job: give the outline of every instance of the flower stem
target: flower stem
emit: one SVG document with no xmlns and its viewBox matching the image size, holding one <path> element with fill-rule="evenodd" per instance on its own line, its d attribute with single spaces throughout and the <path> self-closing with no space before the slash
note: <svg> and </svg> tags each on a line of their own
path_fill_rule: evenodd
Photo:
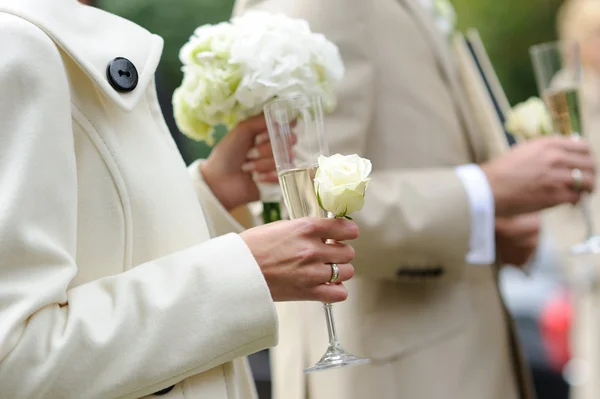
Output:
<svg viewBox="0 0 600 399">
<path fill-rule="evenodd" d="M 278 202 L 263 202 L 263 222 L 266 224 L 277 221 L 282 220 L 281 211 L 281 204 Z"/>
<path fill-rule="evenodd" d="M 593 223 L 593 218 L 592 216 L 590 200 L 588 195 L 584 195 L 581 201 L 581 207 L 584 218 L 586 229 L 586 239 L 595 236 L 596 232 Z"/>
</svg>

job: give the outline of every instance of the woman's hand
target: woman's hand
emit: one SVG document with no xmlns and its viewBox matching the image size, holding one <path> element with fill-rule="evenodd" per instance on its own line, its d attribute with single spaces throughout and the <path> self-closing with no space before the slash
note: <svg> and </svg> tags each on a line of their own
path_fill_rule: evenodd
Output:
<svg viewBox="0 0 600 399">
<path fill-rule="evenodd" d="M 349 245 L 341 242 L 358 238 L 358 226 L 353 222 L 342 219 L 333 219 L 303 218 L 289 221 L 279 221 L 247 230 L 241 234 L 260 267 L 269 287 L 273 300 L 278 301 L 319 301 L 330 303 L 342 301 L 347 298 L 347 290 L 341 283 L 353 277 L 354 269 L 350 263 L 354 258 L 354 249 Z M 332 277 L 332 262 L 339 266 L 339 278 L 336 283 L 329 283 Z M 336 240 L 335 244 L 325 244 L 326 239 Z"/>
<path fill-rule="evenodd" d="M 278 183 L 275 163 L 267 131 L 266 122 L 263 114 L 242 122 L 226 135 L 213 149 L 207 161 L 201 164 L 201 172 L 207 184 L 226 209 L 230 210 L 239 206 L 259 199 L 259 192 L 256 182 Z"/>
</svg>

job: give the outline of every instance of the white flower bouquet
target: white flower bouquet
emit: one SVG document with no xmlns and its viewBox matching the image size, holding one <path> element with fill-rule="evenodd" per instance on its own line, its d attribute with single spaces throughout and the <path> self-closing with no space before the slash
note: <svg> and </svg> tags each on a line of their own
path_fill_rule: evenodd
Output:
<svg viewBox="0 0 600 399">
<path fill-rule="evenodd" d="M 181 132 L 192 139 L 214 145 L 214 127 L 221 125 L 231 128 L 247 118 L 261 113 L 265 104 L 276 98 L 303 96 L 322 96 L 326 113 L 332 111 L 337 103 L 333 86 L 343 78 L 344 67 L 338 48 L 321 34 L 312 33 L 306 21 L 263 12 L 250 12 L 227 22 L 199 27 L 180 51 L 180 58 L 184 75 L 181 86 L 174 93 L 173 102 L 175 119 Z"/>
<path fill-rule="evenodd" d="M 179 55 L 184 75 L 182 83 L 173 96 L 174 115 L 178 127 L 182 133 L 196 141 L 203 141 L 213 146 L 215 127 L 222 125 L 230 129 L 245 119 L 262 113 L 264 105 L 277 98 L 309 97 L 318 96 L 322 98 L 325 112 L 332 112 L 336 105 L 335 85 L 344 77 L 345 69 L 338 48 L 321 34 L 311 32 L 307 22 L 282 15 L 255 11 L 233 19 L 227 22 L 199 27 L 182 48 Z M 261 184 L 260 188 L 263 205 L 263 219 L 265 223 L 281 219 L 281 192 L 279 186 Z"/>
</svg>

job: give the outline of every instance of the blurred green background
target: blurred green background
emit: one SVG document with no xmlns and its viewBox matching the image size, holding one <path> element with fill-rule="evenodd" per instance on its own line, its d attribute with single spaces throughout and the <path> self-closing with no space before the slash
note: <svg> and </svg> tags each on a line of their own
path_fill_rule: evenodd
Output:
<svg viewBox="0 0 600 399">
<path fill-rule="evenodd" d="M 498 75 L 509 100 L 512 105 L 524 100 L 533 95 L 538 95 L 528 51 L 532 45 L 556 39 L 556 12 L 564 0 L 452 0 L 457 11 L 459 29 L 464 30 L 471 27 L 478 29 L 493 65 Z"/>
<path fill-rule="evenodd" d="M 453 0 L 458 16 L 459 30 L 473 27 L 478 29 L 510 102 L 515 104 L 537 94 L 527 48 L 534 44 L 552 40 L 556 37 L 555 21 L 556 11 L 563 0 Z M 165 40 L 165 49 L 159 71 L 168 90 L 172 90 L 178 86 L 181 80 L 180 64 L 178 58 L 178 51 L 197 27 L 203 24 L 220 22 L 229 19 L 234 0 L 99 0 L 98 5 L 102 8 L 131 20 L 162 36 Z M 199 157 L 206 156 L 210 150 L 207 146 L 181 136 L 177 138 L 183 156 L 188 163 Z"/>
</svg>

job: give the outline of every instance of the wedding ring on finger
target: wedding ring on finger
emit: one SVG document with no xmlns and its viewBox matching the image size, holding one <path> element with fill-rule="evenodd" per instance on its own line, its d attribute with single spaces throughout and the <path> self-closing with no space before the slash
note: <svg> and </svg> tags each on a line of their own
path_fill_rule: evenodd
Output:
<svg viewBox="0 0 600 399">
<path fill-rule="evenodd" d="M 573 168 L 571 172 L 573 180 L 574 189 L 577 191 L 581 191 L 583 187 L 583 174 L 581 170 L 577 168 Z"/>
<path fill-rule="evenodd" d="M 329 281 L 330 283 L 334 283 L 338 281 L 339 277 L 339 268 L 337 264 L 334 263 L 330 264 L 330 265 L 332 269 L 332 275 L 330 280 Z"/>
</svg>

